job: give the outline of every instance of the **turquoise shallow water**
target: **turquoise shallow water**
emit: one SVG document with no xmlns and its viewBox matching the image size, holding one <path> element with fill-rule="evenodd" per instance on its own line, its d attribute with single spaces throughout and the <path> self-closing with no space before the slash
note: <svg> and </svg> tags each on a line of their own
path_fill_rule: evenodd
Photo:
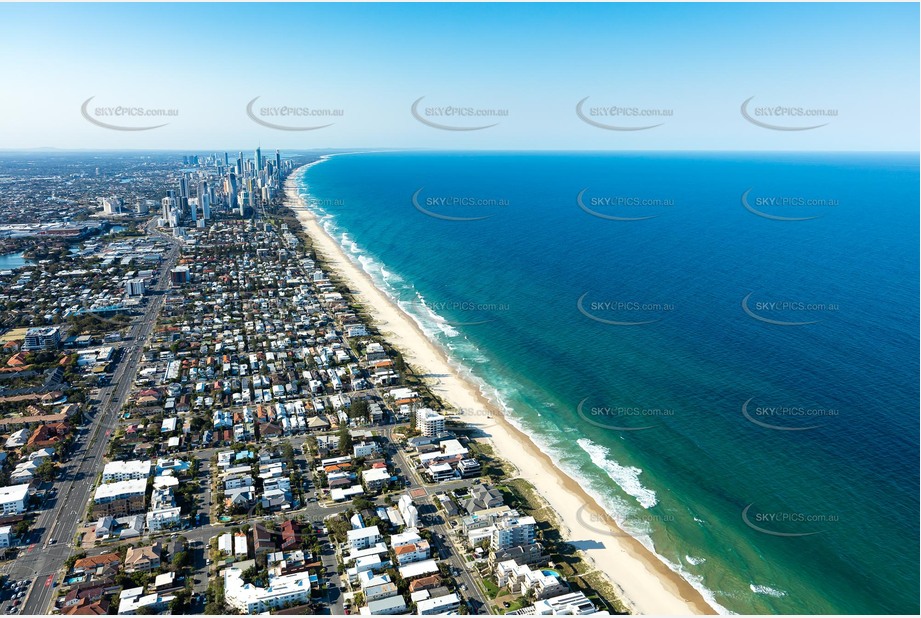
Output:
<svg viewBox="0 0 921 618">
<path fill-rule="evenodd" d="M 917 613 L 918 607 L 918 180 L 917 157 L 887 155 L 383 153 L 337 156 L 309 168 L 300 180 L 302 193 L 349 254 L 481 383 L 484 390 L 607 509 L 610 517 L 645 543 L 726 611 L 750 613 Z"/>
<path fill-rule="evenodd" d="M 30 262 L 23 257 L 23 253 L 13 253 L 0 255 L 0 270 L 11 270 L 19 268 Z"/>
</svg>

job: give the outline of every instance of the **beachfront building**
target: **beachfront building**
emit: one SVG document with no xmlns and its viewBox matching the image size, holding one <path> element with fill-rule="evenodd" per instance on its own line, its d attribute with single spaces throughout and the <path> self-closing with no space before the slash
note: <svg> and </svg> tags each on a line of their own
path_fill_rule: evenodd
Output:
<svg viewBox="0 0 921 618">
<path fill-rule="evenodd" d="M 539 600 L 532 605 L 510 612 L 506 615 L 595 615 L 599 613 L 592 602 L 580 591 L 546 599 Z"/>
<path fill-rule="evenodd" d="M 461 506 L 470 514 L 479 513 L 477 512 L 498 508 L 504 506 L 504 498 L 501 492 L 495 488 L 491 488 L 485 485 L 474 485 L 470 490 L 468 497 L 461 502 Z"/>
<path fill-rule="evenodd" d="M 416 413 L 416 427 L 425 437 L 436 436 L 445 432 L 445 425 L 446 421 L 445 417 L 441 415 L 429 408 L 420 408 Z"/>
<path fill-rule="evenodd" d="M 457 471 L 462 478 L 469 478 L 477 476 L 482 472 L 482 465 L 475 459 L 468 458 L 460 461 L 457 465 Z"/>
<path fill-rule="evenodd" d="M 490 547 L 492 551 L 504 550 L 516 546 L 533 544 L 535 540 L 536 522 L 532 516 L 525 517 L 510 517 L 501 519 L 497 521 L 491 535 Z"/>
<path fill-rule="evenodd" d="M 533 599 L 543 599 L 558 596 L 569 592 L 569 587 L 557 572 L 550 569 L 541 569 L 533 570 L 526 564 L 520 565 L 511 560 L 496 564 L 496 579 L 498 587 L 508 587 L 511 592 L 524 596 L 530 594 Z"/>
</svg>

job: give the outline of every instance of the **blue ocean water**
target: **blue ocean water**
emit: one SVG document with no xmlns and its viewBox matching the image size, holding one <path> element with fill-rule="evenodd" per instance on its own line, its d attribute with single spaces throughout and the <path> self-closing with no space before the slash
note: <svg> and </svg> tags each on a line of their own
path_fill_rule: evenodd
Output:
<svg viewBox="0 0 921 618">
<path fill-rule="evenodd" d="M 748 613 L 918 613 L 918 526 L 918 235 L 919 173 L 917 156 L 890 154 L 797 154 L 375 153 L 337 156 L 309 168 L 300 179 L 301 190 L 326 227 L 387 293 L 397 300 L 526 432 L 605 507 L 610 515 L 724 610 Z"/>
</svg>

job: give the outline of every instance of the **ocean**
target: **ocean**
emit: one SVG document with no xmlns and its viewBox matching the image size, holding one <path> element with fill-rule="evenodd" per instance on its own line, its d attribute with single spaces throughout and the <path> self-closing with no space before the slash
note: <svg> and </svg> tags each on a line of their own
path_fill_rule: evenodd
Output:
<svg viewBox="0 0 921 618">
<path fill-rule="evenodd" d="M 919 613 L 918 223 L 919 173 L 917 154 L 649 153 L 513 153 L 397 152 L 339 155 L 313 165 L 299 178 L 300 190 L 325 227 L 357 261 L 542 449 L 604 506 L 610 517 L 685 577 L 722 611 L 744 613 Z"/>
</svg>

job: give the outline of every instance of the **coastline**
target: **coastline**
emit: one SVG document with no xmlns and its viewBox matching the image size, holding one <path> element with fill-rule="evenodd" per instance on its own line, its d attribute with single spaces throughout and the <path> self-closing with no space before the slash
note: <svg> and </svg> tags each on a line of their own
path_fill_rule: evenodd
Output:
<svg viewBox="0 0 921 618">
<path fill-rule="evenodd" d="M 317 252 L 328 266 L 347 282 L 354 295 L 366 305 L 374 323 L 386 340 L 403 354 L 404 359 L 420 376 L 437 375 L 438 380 L 425 380 L 433 394 L 458 411 L 458 420 L 477 430 L 493 447 L 497 455 L 517 469 L 518 476 L 531 484 L 556 514 L 563 537 L 582 552 L 588 564 L 598 569 L 613 586 L 621 602 L 634 614 L 677 615 L 717 613 L 698 590 L 671 569 L 640 542 L 617 528 L 606 513 L 588 493 L 554 464 L 550 457 L 539 449 L 529 437 L 506 419 L 501 411 L 484 397 L 477 386 L 464 378 L 450 362 L 442 349 L 427 337 L 416 322 L 379 289 L 368 274 L 348 258 L 338 242 L 327 233 L 299 195 L 297 180 L 309 167 L 328 159 L 328 155 L 297 170 L 285 181 L 285 205 L 294 212 Z M 609 535 L 601 534 L 602 528 L 611 531 Z"/>
</svg>

